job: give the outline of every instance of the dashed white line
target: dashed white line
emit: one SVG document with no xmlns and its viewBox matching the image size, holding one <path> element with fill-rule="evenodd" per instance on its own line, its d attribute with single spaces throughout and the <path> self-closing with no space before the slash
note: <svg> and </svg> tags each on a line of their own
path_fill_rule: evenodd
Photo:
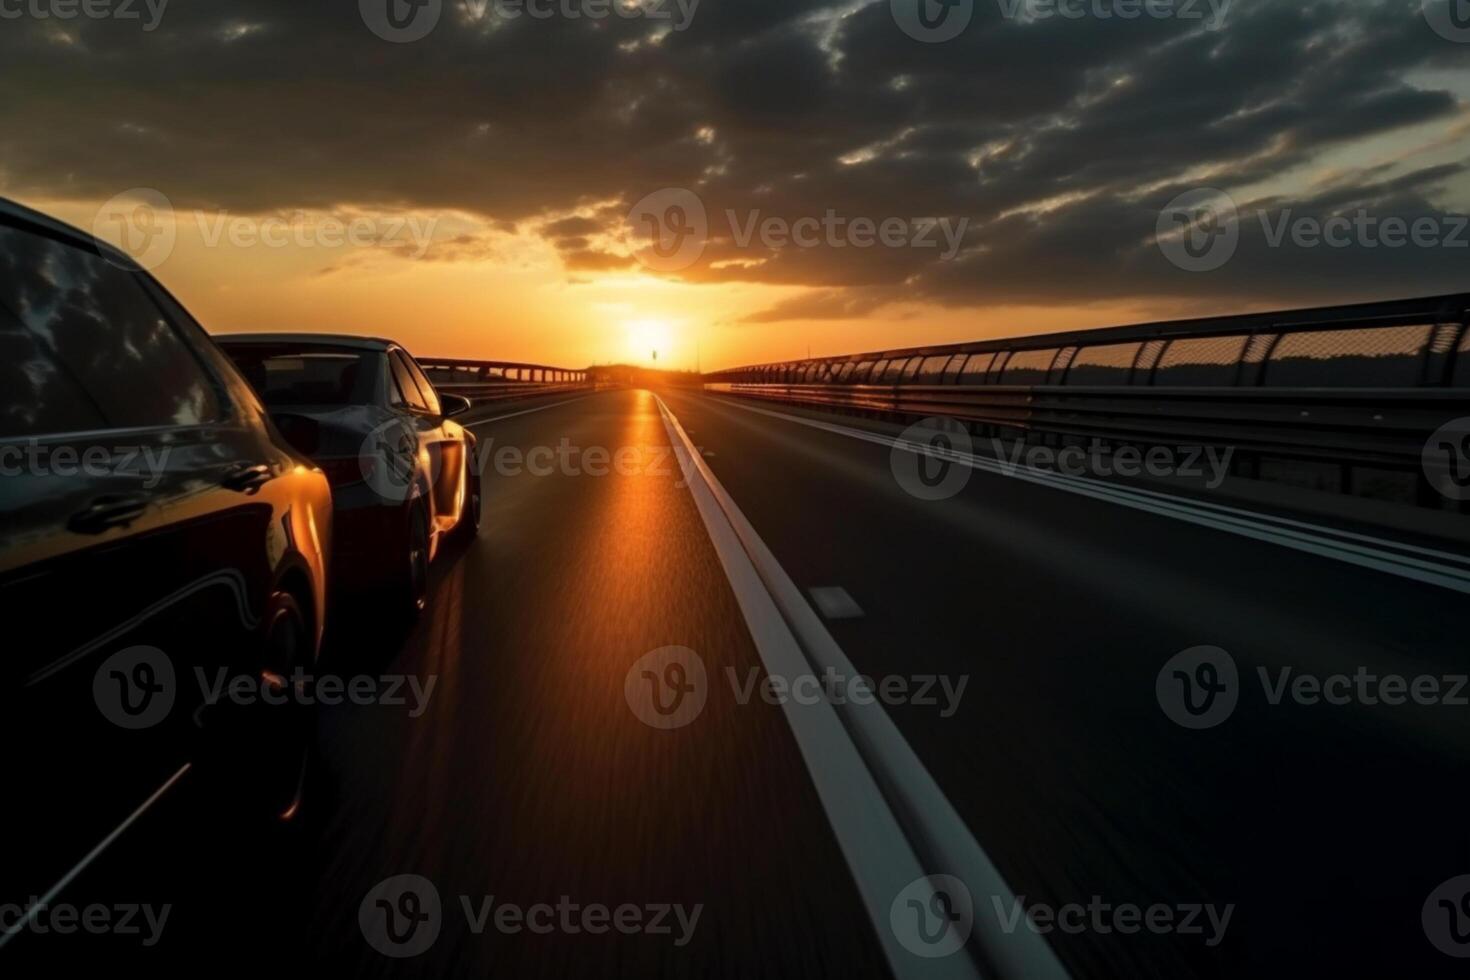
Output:
<svg viewBox="0 0 1470 980">
<path fill-rule="evenodd" d="M 809 593 L 815 606 L 827 620 L 840 620 L 862 618 L 864 613 L 861 607 L 844 588 L 835 586 L 825 586 L 809 588 Z"/>
</svg>

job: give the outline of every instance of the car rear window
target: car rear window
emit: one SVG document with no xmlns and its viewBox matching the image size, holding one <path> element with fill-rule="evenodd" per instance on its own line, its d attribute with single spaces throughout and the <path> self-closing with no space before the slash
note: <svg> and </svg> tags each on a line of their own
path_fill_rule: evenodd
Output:
<svg viewBox="0 0 1470 980">
<path fill-rule="evenodd" d="M 21 228 L 0 226 L 0 439 L 106 428 L 189 426 L 218 421 L 224 409 L 216 381 L 140 281 L 141 273 L 110 264 L 97 253 Z"/>
<path fill-rule="evenodd" d="M 368 403 L 372 370 L 367 358 L 380 356 L 372 352 L 341 349 L 226 343 L 221 344 L 269 409 L 290 406 L 330 406 Z"/>
</svg>

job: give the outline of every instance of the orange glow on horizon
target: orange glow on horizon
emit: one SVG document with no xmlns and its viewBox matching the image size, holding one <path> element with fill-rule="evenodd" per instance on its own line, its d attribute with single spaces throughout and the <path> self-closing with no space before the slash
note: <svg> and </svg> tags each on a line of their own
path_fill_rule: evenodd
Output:
<svg viewBox="0 0 1470 980">
<path fill-rule="evenodd" d="M 460 252 L 449 244 L 414 251 L 290 241 L 283 244 L 241 243 L 219 234 L 221 216 L 180 211 L 171 216 L 176 239 L 165 260 L 150 269 L 212 333 L 291 331 L 373 335 L 397 339 L 418 356 L 499 359 L 574 368 L 619 363 L 676 370 L 712 370 L 739 365 L 903 347 L 1135 322 L 1176 313 L 1129 300 L 1083 307 L 952 309 L 918 305 L 882 309 L 861 318 L 754 322 L 751 318 L 781 302 L 807 294 L 807 287 L 743 283 L 689 284 L 638 271 L 587 275 L 566 271 L 552 246 L 533 235 L 499 234 L 482 251 Z M 102 202 L 26 201 L 28 205 L 111 241 L 117 239 L 98 218 Z M 257 227 L 271 216 L 229 216 Z M 431 218 L 408 216 L 429 227 Z M 455 230 L 471 220 L 460 216 Z"/>
</svg>

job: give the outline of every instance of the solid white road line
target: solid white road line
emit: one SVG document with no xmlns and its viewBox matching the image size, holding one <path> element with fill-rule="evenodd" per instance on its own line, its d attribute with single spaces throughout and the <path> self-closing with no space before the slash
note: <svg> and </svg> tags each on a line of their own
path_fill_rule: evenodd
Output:
<svg viewBox="0 0 1470 980">
<path fill-rule="evenodd" d="M 903 890 L 929 875 L 952 875 L 967 884 L 974 906 L 973 944 L 989 975 L 1011 980 L 1066 980 L 1067 974 L 1043 939 L 1026 928 L 1006 933 L 992 909 L 1011 906 L 1015 898 L 969 830 L 879 703 L 833 705 L 821 699 L 805 706 L 787 698 L 783 710 L 895 976 L 900 980 L 981 976 L 978 964 L 963 950 L 945 958 L 922 958 L 899 942 L 890 921 L 890 908 Z M 830 668 L 843 677 L 860 676 L 820 620 L 726 492 L 663 400 L 655 396 L 670 440 L 768 675 L 790 678 L 819 674 Z"/>
<path fill-rule="evenodd" d="M 1151 490 L 1117 485 L 1093 478 L 1065 475 L 981 456 L 748 405 L 735 400 L 721 400 L 724 404 L 827 432 L 941 460 L 1162 516 L 1464 593 L 1470 593 L 1470 557 L 1288 518 Z"/>
<path fill-rule="evenodd" d="M 174 786 L 192 767 L 192 763 L 186 763 L 85 856 L 35 903 L 31 906 L 20 920 L 0 934 L 0 949 L 32 925 L 42 909 L 55 900 L 58 895 L 119 837 Z"/>
</svg>

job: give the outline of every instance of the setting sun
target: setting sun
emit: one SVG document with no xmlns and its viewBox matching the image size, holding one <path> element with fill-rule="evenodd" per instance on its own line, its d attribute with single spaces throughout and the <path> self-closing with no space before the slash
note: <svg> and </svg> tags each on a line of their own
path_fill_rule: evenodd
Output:
<svg viewBox="0 0 1470 980">
<path fill-rule="evenodd" d="M 675 344 L 675 330 L 668 321 L 655 318 L 641 318 L 625 322 L 629 358 L 636 363 L 657 363 L 671 367 Z"/>
</svg>

